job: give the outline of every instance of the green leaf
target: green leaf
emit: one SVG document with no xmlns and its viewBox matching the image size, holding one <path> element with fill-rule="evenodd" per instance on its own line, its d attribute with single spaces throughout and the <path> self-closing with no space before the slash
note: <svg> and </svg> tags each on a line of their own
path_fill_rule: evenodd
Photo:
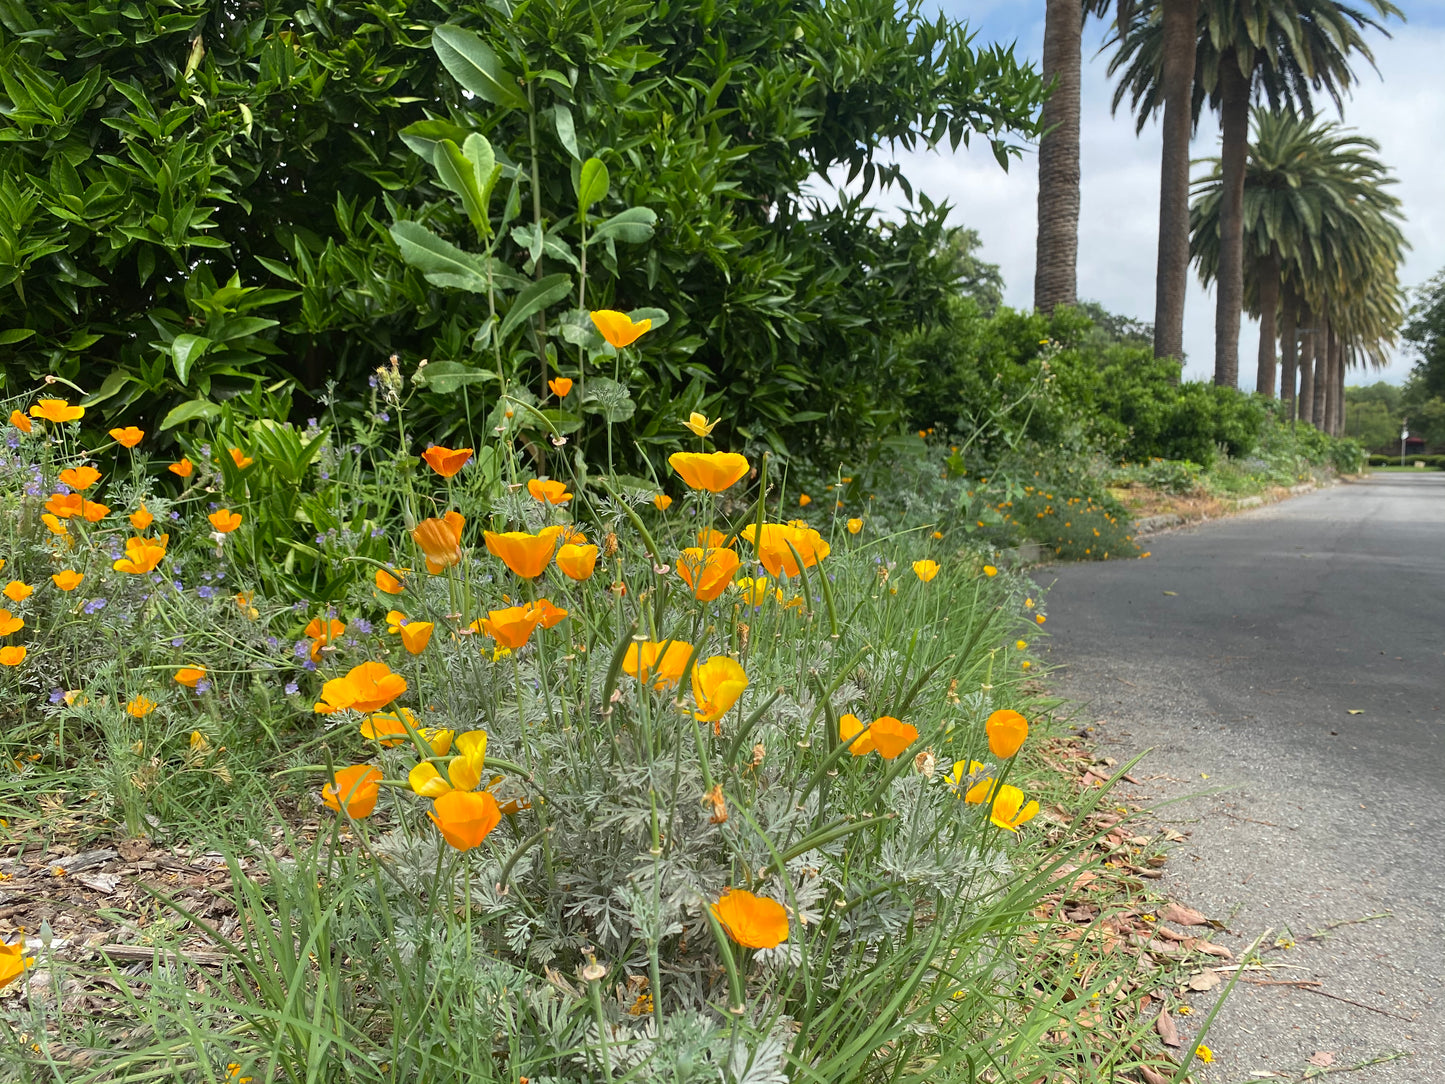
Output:
<svg viewBox="0 0 1445 1084">
<path fill-rule="evenodd" d="M 162 431 L 187 422 L 200 419 L 213 420 L 221 414 L 221 407 L 216 403 L 206 400 L 194 400 L 179 405 L 171 410 L 162 421 L 158 428 Z"/>
<path fill-rule="evenodd" d="M 462 146 L 463 153 L 471 165 L 480 196 L 480 200 L 484 217 L 489 215 L 490 198 L 495 185 L 502 172 L 501 166 L 496 163 L 495 153 L 491 144 L 484 136 L 474 133 L 467 137 Z M 487 225 L 488 236 L 490 233 L 490 221 Z"/>
<path fill-rule="evenodd" d="M 0 332 L 0 345 L 11 345 L 25 340 L 33 336 L 35 333 L 32 329 L 15 328 Z"/>
<path fill-rule="evenodd" d="M 570 110 L 565 104 L 556 104 L 551 111 L 555 127 L 560 142 L 574 160 L 581 161 L 581 157 L 577 143 L 574 120 Z"/>
<path fill-rule="evenodd" d="M 389 231 L 406 262 L 422 271 L 429 281 L 437 285 L 459 288 L 477 293 L 487 293 L 487 283 L 482 262 L 479 258 L 438 237 L 419 223 L 407 221 L 393 223 Z"/>
<path fill-rule="evenodd" d="M 584 215 L 593 205 L 607 196 L 609 189 L 609 174 L 606 166 L 601 160 L 594 157 L 588 159 L 582 164 L 575 187 L 578 200 L 579 214 Z"/>
<path fill-rule="evenodd" d="M 475 368 L 460 362 L 450 361 L 438 361 L 429 364 L 418 372 L 415 381 L 440 394 L 447 395 L 454 393 L 465 384 L 473 384 L 499 380 L 497 374 L 489 370 Z"/>
<path fill-rule="evenodd" d="M 458 145 L 449 139 L 443 139 L 437 144 L 434 162 L 439 178 L 444 186 L 461 197 L 464 209 L 479 237 L 484 237 L 491 231 L 478 178 L 472 164 Z"/>
<path fill-rule="evenodd" d="M 648 241 L 652 237 L 657 217 L 656 213 L 649 208 L 633 206 L 595 225 L 587 240 L 589 244 L 611 238 L 626 243 L 640 243 Z"/>
<path fill-rule="evenodd" d="M 437 119 L 429 119 L 412 123 L 404 128 L 399 133 L 402 139 L 411 150 L 430 164 L 434 162 L 434 155 L 437 144 L 443 139 L 449 139 L 460 144 L 469 137 L 466 129 L 450 121 Z"/>
<path fill-rule="evenodd" d="M 186 385 L 191 365 L 208 351 L 213 342 L 209 338 L 189 333 L 182 333 L 175 338 L 171 344 L 171 355 L 176 374 L 182 385 Z"/>
<path fill-rule="evenodd" d="M 82 405 L 92 407 L 114 396 L 134 378 L 130 373 L 122 369 L 114 369 L 107 376 L 100 387 L 82 401 Z"/>
<path fill-rule="evenodd" d="M 522 323 L 541 310 L 568 295 L 571 289 L 571 279 L 569 275 L 558 273 L 533 282 L 519 293 L 503 320 L 498 333 L 503 341 Z"/>
<path fill-rule="evenodd" d="M 448 71 L 465 89 L 493 104 L 527 111 L 528 103 L 516 81 L 493 51 L 475 33 L 450 24 L 435 27 L 432 41 L 433 49 Z"/>
</svg>

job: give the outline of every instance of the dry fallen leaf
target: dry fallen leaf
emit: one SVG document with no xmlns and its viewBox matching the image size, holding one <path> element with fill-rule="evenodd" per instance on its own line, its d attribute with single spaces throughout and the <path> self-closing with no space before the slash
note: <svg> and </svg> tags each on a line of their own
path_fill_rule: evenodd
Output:
<svg viewBox="0 0 1445 1084">
<path fill-rule="evenodd" d="M 1163 1076 L 1149 1067 L 1141 1065 L 1138 1069 L 1146 1084 L 1169 1084 L 1169 1079 Z"/>
<path fill-rule="evenodd" d="M 1190 990 L 1198 992 L 1205 992 L 1213 989 L 1219 985 L 1222 980 L 1218 974 L 1210 969 L 1192 976 L 1187 984 Z"/>
<path fill-rule="evenodd" d="M 1208 921 L 1203 914 L 1195 910 L 1171 901 L 1158 915 L 1160 921 L 1180 925 L 1207 925 Z"/>
<path fill-rule="evenodd" d="M 1333 1052 L 1325 1051 L 1317 1051 L 1305 1060 L 1311 1065 L 1322 1068 L 1330 1067 L 1335 1062 L 1335 1056 Z"/>
<path fill-rule="evenodd" d="M 1173 1047 L 1180 1047 L 1181 1043 L 1174 1023 L 1166 1007 L 1162 1008 L 1156 1022 L 1156 1028 L 1163 1044 Z"/>
</svg>

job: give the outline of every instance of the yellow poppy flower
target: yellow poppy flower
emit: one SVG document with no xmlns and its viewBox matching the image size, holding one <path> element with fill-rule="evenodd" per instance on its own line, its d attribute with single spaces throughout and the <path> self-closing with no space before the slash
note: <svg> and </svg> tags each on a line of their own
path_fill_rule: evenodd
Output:
<svg viewBox="0 0 1445 1084">
<path fill-rule="evenodd" d="M 521 532 L 483 532 L 487 550 L 502 560 L 513 573 L 525 579 L 535 579 L 543 573 L 552 557 L 563 529 L 559 526 L 545 527 L 536 534 Z"/>
<path fill-rule="evenodd" d="M 721 420 L 721 418 L 709 421 L 704 414 L 692 411 L 686 424 L 687 428 L 700 438 L 706 438 Z"/>
<path fill-rule="evenodd" d="M 546 504 L 558 505 L 568 502 L 573 498 L 573 494 L 567 491 L 565 483 L 552 480 L 532 479 L 527 482 L 528 493 L 535 499 Z"/>
<path fill-rule="evenodd" d="M 699 721 L 718 723 L 726 712 L 731 709 L 748 685 L 748 679 L 742 666 L 735 660 L 726 656 L 714 656 L 694 667 L 692 675 L 692 686 L 695 703 L 698 709 L 694 714 Z"/>
<path fill-rule="evenodd" d="M 577 581 L 584 581 L 591 577 L 594 571 L 599 551 L 597 545 L 569 543 L 561 546 L 556 555 L 555 560 L 557 567 L 570 578 Z"/>
<path fill-rule="evenodd" d="M 0 665 L 11 667 L 20 665 L 25 659 L 28 652 L 26 647 L 22 645 L 0 647 Z"/>
<path fill-rule="evenodd" d="M 136 530 L 144 531 L 154 522 L 154 516 L 148 510 L 143 503 L 137 510 L 129 515 L 129 521 Z"/>
<path fill-rule="evenodd" d="M 991 754 L 1001 759 L 1007 759 L 1015 755 L 1025 742 L 1028 734 L 1028 723 L 1024 716 L 1015 710 L 1001 709 L 991 713 L 985 727 Z"/>
<path fill-rule="evenodd" d="M 41 399 L 37 404 L 32 406 L 29 413 L 33 417 L 41 418 L 56 424 L 61 424 L 78 419 L 84 416 L 85 410 L 84 406 L 71 406 L 63 399 Z"/>
<path fill-rule="evenodd" d="M 613 310 L 597 310 L 590 313 L 592 321 L 607 342 L 616 348 L 623 348 L 629 345 L 651 328 L 651 320 L 647 319 L 634 323 L 628 314 Z"/>
<path fill-rule="evenodd" d="M 940 570 L 940 566 L 937 562 L 925 559 L 913 562 L 913 570 L 920 580 L 926 583 L 932 581 Z"/>
<path fill-rule="evenodd" d="M 659 493 L 653 497 L 651 502 L 659 511 L 665 511 L 673 504 L 673 498 L 667 494 Z"/>
<path fill-rule="evenodd" d="M 864 521 L 860 518 L 852 518 L 847 521 L 847 529 L 850 534 L 857 534 L 861 531 Z"/>
<path fill-rule="evenodd" d="M 697 452 L 676 452 L 669 457 L 669 463 L 690 488 L 717 493 L 726 490 L 747 474 L 752 467 L 747 458 L 738 453 L 726 452 L 701 453 Z"/>
<path fill-rule="evenodd" d="M 83 574 L 67 569 L 52 575 L 52 580 L 57 588 L 68 593 L 78 587 L 84 578 Z"/>
</svg>

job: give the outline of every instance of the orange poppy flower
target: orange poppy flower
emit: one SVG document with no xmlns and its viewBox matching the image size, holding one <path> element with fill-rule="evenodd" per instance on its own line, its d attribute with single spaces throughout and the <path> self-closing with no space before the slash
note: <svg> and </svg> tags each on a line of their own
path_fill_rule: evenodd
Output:
<svg viewBox="0 0 1445 1084">
<path fill-rule="evenodd" d="M 559 505 L 571 500 L 574 494 L 567 492 L 565 483 L 552 480 L 532 479 L 527 482 L 528 493 L 535 499 L 546 504 Z"/>
<path fill-rule="evenodd" d="M 24 619 L 15 616 L 7 609 L 0 609 L 0 636 L 7 636 L 21 629 L 24 625 Z"/>
<path fill-rule="evenodd" d="M 351 669 L 346 676 L 327 681 L 323 686 L 322 701 L 313 706 L 316 712 L 326 714 L 345 709 L 349 709 L 365 713 L 377 711 L 388 706 L 407 689 L 407 682 L 401 675 L 393 673 L 384 662 L 365 662 Z"/>
<path fill-rule="evenodd" d="M 193 473 L 194 466 L 188 457 L 183 457 L 180 461 L 170 464 L 167 469 L 181 478 L 187 478 Z"/>
<path fill-rule="evenodd" d="M 51 513 L 47 513 L 42 514 L 42 521 L 47 528 L 54 534 L 58 536 L 64 536 L 68 535 L 68 528 L 64 522 L 58 517 Z"/>
<path fill-rule="evenodd" d="M 154 516 L 148 510 L 143 503 L 136 511 L 130 514 L 128 518 L 132 525 L 137 530 L 144 530 L 148 528 L 154 520 Z"/>
<path fill-rule="evenodd" d="M 855 715 L 848 713 L 841 716 L 839 720 L 839 734 L 841 743 L 847 745 L 852 756 L 861 757 L 874 750 L 873 736 L 869 724 L 865 724 Z"/>
<path fill-rule="evenodd" d="M 83 497 L 80 493 L 62 494 L 52 494 L 48 499 L 44 507 L 52 514 L 65 520 L 81 513 L 83 501 Z"/>
<path fill-rule="evenodd" d="M 363 819 L 374 811 L 379 793 L 379 784 L 383 778 L 381 771 L 372 765 L 355 765 L 336 772 L 331 782 L 322 789 L 322 797 L 325 804 L 338 814 L 344 810 L 350 819 Z"/>
<path fill-rule="evenodd" d="M 125 448 L 134 448 L 144 437 L 144 431 L 134 426 L 129 426 L 122 428 L 113 428 L 108 431 L 109 435 Z"/>
<path fill-rule="evenodd" d="M 494 796 L 487 791 L 475 792 L 452 789 L 434 799 L 434 811 L 427 814 L 436 825 L 448 844 L 459 851 L 465 852 L 478 846 L 500 822 L 501 810 Z"/>
<path fill-rule="evenodd" d="M 563 528 L 555 526 L 543 529 L 535 535 L 523 532 L 483 532 L 487 550 L 502 560 L 512 572 L 525 579 L 534 579 L 542 574 L 552 557 Z"/>
<path fill-rule="evenodd" d="M 126 713 L 135 718 L 141 718 L 154 711 L 158 704 L 143 694 L 138 694 L 126 704 Z"/>
<path fill-rule="evenodd" d="M 726 712 L 731 709 L 748 685 L 748 679 L 742 666 L 735 660 L 726 656 L 715 656 L 695 666 L 692 675 L 692 686 L 695 702 L 698 709 L 694 716 L 700 721 L 718 723 Z"/>
<path fill-rule="evenodd" d="M 177 683 L 194 689 L 200 681 L 206 677 L 206 667 L 184 667 L 177 670 L 173 676 Z"/>
<path fill-rule="evenodd" d="M 1037 801 L 1024 802 L 1024 792 L 1015 786 L 1005 784 L 999 787 L 989 814 L 991 823 L 1000 828 L 1016 833 L 1019 827 L 1034 817 L 1040 811 Z"/>
<path fill-rule="evenodd" d="M 448 511 L 443 518 L 431 518 L 424 520 L 410 533 L 424 554 L 428 573 L 435 575 L 460 563 L 462 554 L 460 545 L 465 518 L 457 511 Z"/>
<path fill-rule="evenodd" d="M 560 399 L 565 398 L 573 386 L 573 379 L 565 377 L 560 377 L 549 380 L 549 387 L 554 394 Z"/>
<path fill-rule="evenodd" d="M 669 457 L 669 463 L 691 489 L 718 493 L 724 491 L 747 474 L 751 466 L 747 458 L 738 453 L 726 452 L 701 453 L 695 452 L 676 452 Z"/>
<path fill-rule="evenodd" d="M 407 722 L 411 723 L 413 729 L 417 729 L 415 719 L 409 709 L 402 708 L 396 713 L 375 713 L 368 716 L 359 727 L 359 731 L 364 737 L 378 741 L 380 745 L 386 748 L 395 747 L 408 739 Z"/>
<path fill-rule="evenodd" d="M 597 545 L 569 543 L 560 547 L 555 558 L 557 566 L 568 577 L 577 581 L 584 581 L 591 577 L 594 571 L 599 551 Z"/>
<path fill-rule="evenodd" d="M 732 581 L 741 561 L 734 550 L 723 548 L 710 548 L 705 551 L 700 548 L 691 547 L 683 550 L 676 563 L 677 572 L 700 601 L 712 601 L 719 597 Z"/>
<path fill-rule="evenodd" d="M 375 574 L 375 584 L 378 590 L 388 594 L 394 595 L 402 593 L 405 589 L 404 581 L 387 570 L 378 568 Z"/>
<path fill-rule="evenodd" d="M 741 889 L 729 888 L 709 909 L 733 941 L 745 947 L 757 949 L 772 949 L 788 939 L 789 925 L 786 909 L 777 901 Z"/>
<path fill-rule="evenodd" d="M 1028 723 L 1024 716 L 1015 710 L 1002 709 L 993 712 L 986 721 L 985 728 L 991 753 L 1001 759 L 1007 759 L 1015 755 L 1025 742 L 1028 734 Z"/>
<path fill-rule="evenodd" d="M 63 399 L 41 399 L 37 404 L 32 406 L 29 412 L 32 417 L 42 418 L 53 423 L 60 424 L 82 418 L 86 409 L 82 406 L 71 406 Z"/>
<path fill-rule="evenodd" d="M 20 977 L 26 969 L 33 967 L 36 958 L 24 956 L 25 944 L 23 937 L 13 943 L 0 942 L 0 988 L 3 988 Z"/>
<path fill-rule="evenodd" d="M 515 650 L 524 645 L 542 619 L 543 613 L 534 606 L 513 606 L 503 609 L 489 611 L 488 616 L 480 622 L 481 630 L 500 646 Z"/>
<path fill-rule="evenodd" d="M 91 501 L 82 501 L 82 516 L 88 522 L 94 523 L 105 517 L 110 511 L 110 507 Z"/>
<path fill-rule="evenodd" d="M 100 472 L 91 466 L 81 466 L 66 469 L 61 472 L 59 478 L 60 482 L 76 491 L 83 491 L 100 479 Z"/>
<path fill-rule="evenodd" d="M 218 533 L 224 534 L 232 532 L 240 526 L 243 518 L 242 513 L 234 512 L 226 508 L 222 508 L 208 515 L 208 519 Z"/>
<path fill-rule="evenodd" d="M 52 575 L 52 580 L 58 589 L 68 592 L 78 587 L 84 578 L 83 574 L 68 569 Z"/>
<path fill-rule="evenodd" d="M 568 616 L 568 611 L 554 605 L 547 599 L 538 599 L 534 606 L 539 616 L 539 621 L 543 629 L 550 629 L 563 620 Z"/>
<path fill-rule="evenodd" d="M 665 511 L 673 504 L 673 498 L 667 494 L 659 493 L 652 498 L 652 502 L 659 511 Z"/>
<path fill-rule="evenodd" d="M 814 529 L 787 524 L 763 524 L 760 543 L 753 543 L 757 525 L 749 524 L 739 534 L 754 546 L 759 560 L 773 577 L 800 575 L 799 558 L 804 568 L 811 567 L 831 553 L 830 544 Z"/>
<path fill-rule="evenodd" d="M 26 415 L 17 409 L 12 411 L 9 420 L 11 425 L 23 432 L 30 433 L 33 429 L 33 425 Z"/>
<path fill-rule="evenodd" d="M 937 562 L 925 559 L 913 562 L 912 569 L 921 581 L 927 583 L 936 577 L 941 567 Z"/>
<path fill-rule="evenodd" d="M 869 729 L 874 748 L 884 760 L 893 760 L 909 747 L 919 736 L 918 729 L 891 716 L 884 716 L 874 720 Z"/>
<path fill-rule="evenodd" d="M 229 454 L 233 462 L 238 469 L 244 469 L 250 466 L 255 461 L 249 457 L 239 448 L 230 448 Z"/>
<path fill-rule="evenodd" d="M 334 618 L 328 620 L 321 617 L 316 617 L 309 622 L 304 631 L 305 636 L 314 640 L 325 641 L 338 638 L 344 634 L 347 626 L 341 621 Z"/>
<path fill-rule="evenodd" d="M 452 478 L 472 456 L 474 450 L 470 448 L 454 450 L 435 444 L 423 453 L 423 458 L 431 468 L 444 478 Z"/>
<path fill-rule="evenodd" d="M 624 656 L 623 671 L 640 681 L 652 681 L 655 688 L 661 690 L 677 683 L 683 675 L 688 659 L 692 656 L 693 645 L 677 640 L 667 643 L 651 641 L 631 644 Z"/>
<path fill-rule="evenodd" d="M 590 313 L 592 321 L 607 342 L 616 348 L 625 348 L 650 329 L 651 321 L 647 319 L 634 323 L 628 314 L 614 310 L 597 310 Z"/>
<path fill-rule="evenodd" d="M 852 518 L 847 521 L 846 527 L 849 533 L 857 535 L 863 527 L 863 520 L 860 518 Z"/>
<path fill-rule="evenodd" d="M 427 646 L 434 630 L 434 623 L 421 621 L 411 621 L 401 627 L 399 631 L 403 647 L 412 655 L 420 654 Z"/>
<path fill-rule="evenodd" d="M 34 591 L 34 587 L 30 586 L 19 580 L 11 580 L 3 590 L 3 594 L 14 602 L 21 602 L 28 598 Z"/>
<path fill-rule="evenodd" d="M 151 572 L 165 556 L 169 534 L 164 534 L 158 540 L 141 537 L 133 537 L 126 542 L 126 557 L 114 562 L 113 569 L 133 574 L 145 574 Z"/>
<path fill-rule="evenodd" d="M 808 494 L 804 493 L 799 496 L 799 506 L 805 506 L 812 503 L 812 498 Z"/>
<path fill-rule="evenodd" d="M 0 665 L 12 667 L 20 665 L 26 658 L 28 651 L 24 645 L 0 647 Z"/>
</svg>

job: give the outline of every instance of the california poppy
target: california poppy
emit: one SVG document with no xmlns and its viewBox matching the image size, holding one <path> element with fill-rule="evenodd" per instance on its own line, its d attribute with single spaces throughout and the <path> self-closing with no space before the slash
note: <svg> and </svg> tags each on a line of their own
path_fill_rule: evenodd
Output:
<svg viewBox="0 0 1445 1084">
<path fill-rule="evenodd" d="M 142 718 L 154 710 L 159 704 L 143 694 L 138 694 L 126 704 L 126 713 L 135 718 Z"/>
<path fill-rule="evenodd" d="M 735 550 L 724 548 L 710 548 L 705 551 L 701 548 L 685 548 L 676 563 L 677 572 L 700 601 L 712 601 L 719 597 L 731 582 L 739 567 L 740 562 Z"/>
<path fill-rule="evenodd" d="M 109 435 L 125 448 L 134 448 L 144 437 L 144 431 L 134 426 L 129 426 L 122 428 L 113 428 L 108 431 Z"/>
<path fill-rule="evenodd" d="M 556 396 L 560 399 L 565 398 L 573 386 L 573 379 L 565 377 L 559 377 L 549 380 L 549 387 Z"/>
<path fill-rule="evenodd" d="M 375 575 L 375 584 L 378 590 L 393 595 L 402 593 L 405 589 L 404 582 L 392 573 L 385 569 L 377 568 Z"/>
<path fill-rule="evenodd" d="M 243 518 L 241 513 L 233 512 L 223 507 L 207 517 L 218 533 L 230 533 L 239 527 Z"/>
<path fill-rule="evenodd" d="M 190 688 L 195 688 L 201 680 L 205 679 L 207 671 L 205 667 L 182 667 L 175 672 L 174 679 L 177 683 Z"/>
<path fill-rule="evenodd" d="M 1028 723 L 1024 716 L 1015 710 L 1002 709 L 993 712 L 986 721 L 985 727 L 991 754 L 1002 759 L 1007 759 L 1015 755 L 1025 742 L 1028 734 Z"/>
<path fill-rule="evenodd" d="M 546 504 L 559 505 L 571 500 L 574 495 L 567 491 L 565 483 L 552 480 L 532 479 L 527 482 L 528 493 L 535 499 Z"/>
<path fill-rule="evenodd" d="M 451 787 L 465 792 L 479 787 L 485 768 L 485 760 L 488 743 L 488 733 L 483 729 L 475 729 L 456 735 L 455 742 L 457 753 L 448 764 L 448 777 Z"/>
<path fill-rule="evenodd" d="M 33 592 L 35 588 L 19 580 L 11 580 L 3 590 L 3 594 L 8 598 L 17 603 L 26 600 Z"/>
<path fill-rule="evenodd" d="M 884 760 L 893 760 L 910 746 L 919 736 L 918 728 L 886 715 L 875 720 L 869 728 L 874 748 Z"/>
<path fill-rule="evenodd" d="M 84 578 L 83 574 L 67 569 L 52 575 L 52 580 L 58 589 L 68 592 L 78 587 Z"/>
<path fill-rule="evenodd" d="M 757 949 L 771 949 L 788 939 L 789 925 L 787 913 L 782 904 L 769 898 L 757 896 L 743 889 L 729 888 L 709 909 L 731 939 L 742 946 Z"/>
<path fill-rule="evenodd" d="M 607 342 L 616 348 L 625 348 L 650 329 L 651 323 L 649 318 L 634 323 L 628 314 L 613 310 L 597 310 L 590 313 L 592 321 Z"/>
<path fill-rule="evenodd" d="M 59 478 L 61 483 L 76 491 L 83 491 L 100 479 L 100 472 L 94 468 L 89 466 L 71 467 L 61 472 Z"/>
<path fill-rule="evenodd" d="M 351 669 L 346 676 L 327 681 L 323 686 L 322 701 L 316 704 L 314 710 L 324 714 L 346 709 L 372 713 L 387 706 L 407 690 L 407 682 L 401 675 L 393 673 L 385 663 L 369 661 Z"/>
<path fill-rule="evenodd" d="M 534 579 L 541 575 L 552 557 L 563 529 L 558 526 L 544 528 L 536 534 L 521 532 L 483 532 L 487 550 L 501 559 L 514 574 L 526 579 Z"/>
<path fill-rule="evenodd" d="M 129 521 L 136 530 L 145 530 L 154 522 L 154 516 L 148 510 L 143 503 L 137 510 L 129 515 Z"/>
<path fill-rule="evenodd" d="M 135 574 L 145 574 L 152 571 L 165 556 L 169 535 L 164 533 L 159 539 L 151 539 L 143 537 L 133 537 L 127 540 L 125 550 L 127 556 L 114 562 L 112 566 L 114 570 Z"/>
<path fill-rule="evenodd" d="M 26 415 L 17 409 L 12 411 L 9 420 L 11 425 L 23 432 L 30 433 L 33 429 L 33 425 Z"/>
<path fill-rule="evenodd" d="M 27 648 L 22 645 L 0 647 L 0 665 L 12 667 L 20 665 L 25 659 L 27 655 Z"/>
<path fill-rule="evenodd" d="M 23 937 L 13 943 L 0 942 L 0 988 L 4 988 L 22 975 L 25 970 L 33 966 L 35 962 L 34 956 L 24 956 L 25 944 Z"/>
<path fill-rule="evenodd" d="M 847 521 L 846 527 L 849 533 L 857 535 L 861 530 L 864 522 L 861 518 L 852 518 Z"/>
<path fill-rule="evenodd" d="M 54 535 L 61 536 L 66 536 L 69 534 L 67 525 L 58 517 L 50 513 L 44 513 L 41 517 L 43 523 Z"/>
<path fill-rule="evenodd" d="M 538 600 L 533 604 L 538 616 L 541 627 L 549 630 L 568 616 L 568 611 L 553 604 L 548 599 L 544 598 Z"/>
<path fill-rule="evenodd" d="M 250 466 L 254 461 L 252 458 L 247 456 L 241 448 L 230 448 L 229 454 L 233 462 L 238 469 L 244 469 Z"/>
<path fill-rule="evenodd" d="M 37 404 L 32 406 L 29 413 L 33 417 L 42 418 L 53 423 L 60 424 L 79 419 L 84 415 L 86 409 L 82 406 L 71 406 L 63 399 L 41 399 Z"/>
<path fill-rule="evenodd" d="M 800 494 L 798 502 L 800 506 L 806 506 L 812 502 L 811 496 L 805 493 Z"/>
<path fill-rule="evenodd" d="M 991 823 L 1000 828 L 1016 833 L 1019 827 L 1035 816 L 1040 809 L 1036 800 L 1024 803 L 1025 793 L 1018 788 L 1004 783 L 998 790 L 989 813 Z"/>
<path fill-rule="evenodd" d="M 423 551 L 428 573 L 435 575 L 461 562 L 462 555 L 460 545 L 465 518 L 455 510 L 447 512 L 442 518 L 429 518 L 419 523 L 411 533 L 413 538 Z"/>
<path fill-rule="evenodd" d="M 400 635 L 403 646 L 410 654 L 415 655 L 420 654 L 427 646 L 434 630 L 434 623 L 422 621 L 412 621 L 403 626 L 400 630 Z"/>
<path fill-rule="evenodd" d="M 999 570 L 995 566 L 989 565 L 984 565 L 983 570 L 986 576 L 991 578 L 997 575 Z"/>
<path fill-rule="evenodd" d="M 678 682 L 682 678 L 688 659 L 692 656 L 693 645 L 677 640 L 667 643 L 650 641 L 631 643 L 623 658 L 623 672 L 642 681 L 651 680 L 657 689 L 663 689 Z"/>
<path fill-rule="evenodd" d="M 557 566 L 568 577 L 577 581 L 586 581 L 594 572 L 599 550 L 597 545 L 569 543 L 560 547 L 555 558 Z"/>
<path fill-rule="evenodd" d="M 390 748 L 402 743 L 408 736 L 408 723 L 412 730 L 419 730 L 413 713 L 404 706 L 395 713 L 374 713 L 368 716 L 360 726 L 359 731 L 363 736 L 377 741 L 384 747 Z"/>
<path fill-rule="evenodd" d="M 920 580 L 926 583 L 934 579 L 940 570 L 940 565 L 934 561 L 926 559 L 913 562 L 913 570 Z"/>
<path fill-rule="evenodd" d="M 344 634 L 347 627 L 345 623 L 335 618 L 325 619 L 321 617 L 316 617 L 311 620 L 304 630 L 304 635 L 309 638 L 325 642 L 338 638 Z"/>
<path fill-rule="evenodd" d="M 323 788 L 322 797 L 325 804 L 338 813 L 344 809 L 350 819 L 361 819 L 367 817 L 374 811 L 379 793 L 379 785 L 383 777 L 381 771 L 373 766 L 364 764 L 347 767 L 335 773 L 331 782 Z"/>
<path fill-rule="evenodd" d="M 0 609 L 0 636 L 7 636 L 24 627 L 24 619 L 15 616 L 7 609 Z"/>
<path fill-rule="evenodd" d="M 875 749 L 870 725 L 864 723 L 856 716 L 848 712 L 839 718 L 839 732 L 840 742 L 848 747 L 852 756 L 857 757 L 863 756 Z"/>
<path fill-rule="evenodd" d="M 192 473 L 194 468 L 192 463 L 187 457 L 183 457 L 180 461 L 170 464 L 167 469 L 181 478 L 188 478 Z"/>
<path fill-rule="evenodd" d="M 686 423 L 687 428 L 697 436 L 703 438 L 707 437 L 721 420 L 721 418 L 711 421 L 707 419 L 705 415 L 697 412 L 691 412 Z"/>
<path fill-rule="evenodd" d="M 423 458 L 431 468 L 444 478 L 450 478 L 457 474 L 474 453 L 472 448 L 452 449 L 435 444 L 423 453 Z"/>
<path fill-rule="evenodd" d="M 665 493 L 658 493 L 652 498 L 651 503 L 660 511 L 665 511 L 670 507 L 673 502 L 673 498 Z"/>
<path fill-rule="evenodd" d="M 717 723 L 736 702 L 748 685 L 748 679 L 742 666 L 735 660 L 726 656 L 715 656 L 695 666 L 692 675 L 692 687 L 697 710 L 694 717 L 701 721 Z"/>
<path fill-rule="evenodd" d="M 724 491 L 748 473 L 751 465 L 744 455 L 731 452 L 700 453 L 696 452 L 676 452 L 669 457 L 669 463 L 690 488 L 717 493 Z"/>
<path fill-rule="evenodd" d="M 52 514 L 65 520 L 82 513 L 83 497 L 80 493 L 64 494 L 57 493 L 49 496 L 44 507 Z"/>
<path fill-rule="evenodd" d="M 473 792 L 453 789 L 434 799 L 434 811 L 427 815 L 437 826 L 446 842 L 455 849 L 465 852 L 479 845 L 501 820 L 501 811 L 495 798 L 489 791 Z"/>
<path fill-rule="evenodd" d="M 832 548 L 819 532 L 809 527 L 799 527 L 792 524 L 763 524 L 759 542 L 753 542 L 757 533 L 755 524 L 748 524 L 740 535 L 754 545 L 759 560 L 772 576 L 796 576 L 800 574 L 799 560 L 803 568 L 811 567 L 830 554 Z"/>
<path fill-rule="evenodd" d="M 487 618 L 481 621 L 481 629 L 500 646 L 515 650 L 524 645 L 542 619 L 542 612 L 533 606 L 513 606 L 507 608 L 489 611 Z"/>
</svg>

